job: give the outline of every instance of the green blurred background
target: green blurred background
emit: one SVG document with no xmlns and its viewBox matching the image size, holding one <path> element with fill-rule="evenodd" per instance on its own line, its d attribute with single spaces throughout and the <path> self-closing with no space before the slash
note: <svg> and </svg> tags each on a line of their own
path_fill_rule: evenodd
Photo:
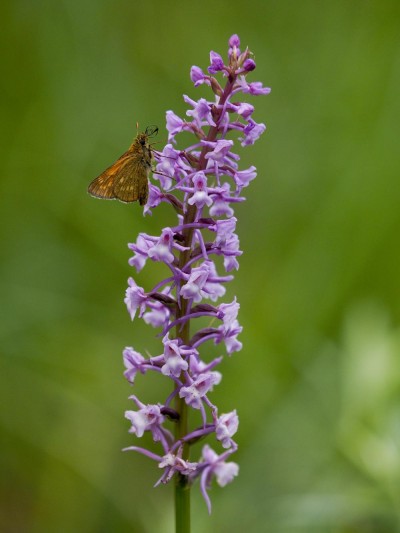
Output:
<svg viewBox="0 0 400 533">
<path fill-rule="evenodd" d="M 160 474 L 151 460 L 119 451 L 134 442 L 123 415 L 133 391 L 122 377 L 122 349 L 127 345 L 156 354 L 160 351 L 153 329 L 129 318 L 123 300 L 127 277 L 132 274 L 126 243 L 134 241 L 139 230 L 154 234 L 171 222 L 169 210 L 162 207 L 144 219 L 138 206 L 96 201 L 86 194 L 87 184 L 127 148 L 139 124 L 158 124 L 165 142 L 165 110 L 185 113 L 182 93 L 195 98 L 208 94 L 204 87 L 194 89 L 188 75 L 191 65 L 207 66 L 210 49 L 226 54 L 228 37 L 236 32 L 255 54 L 257 69 L 251 78 L 272 87 L 272 95 L 250 100 L 256 105 L 255 120 L 267 123 L 267 134 L 254 146 L 242 151 L 242 169 L 255 163 L 260 173 L 248 191 L 248 201 L 237 208 L 238 230 L 244 252 L 239 272 L 227 295 L 240 300 L 244 350 L 223 363 L 224 379 L 211 398 L 225 411 L 237 408 L 241 422 L 238 436 L 240 475 L 229 487 L 212 489 L 213 514 L 209 518 L 197 485 L 193 492 L 193 532 L 350 533 L 389 533 L 400 531 L 400 395 L 399 170 L 400 2 L 396 0 L 295 0 L 175 2 L 122 0 L 76 1 L 12 0 L 1 3 L 1 180 L 0 184 L 1 404 L 1 507 L 0 532 L 173 532 L 172 486 L 151 488 Z M 159 401 L 161 382 L 139 377 L 134 391 L 146 401 Z M 151 268 L 139 277 L 141 285 L 150 285 Z"/>
</svg>

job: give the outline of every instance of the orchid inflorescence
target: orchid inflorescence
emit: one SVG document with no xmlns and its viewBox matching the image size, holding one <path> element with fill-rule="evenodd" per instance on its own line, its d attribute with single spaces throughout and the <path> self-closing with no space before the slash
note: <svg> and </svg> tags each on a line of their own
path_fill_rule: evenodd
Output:
<svg viewBox="0 0 400 533">
<path fill-rule="evenodd" d="M 226 138 L 233 132 L 239 132 L 238 139 L 243 147 L 254 144 L 267 127 L 252 120 L 254 108 L 250 103 L 238 101 L 240 94 L 267 95 L 271 90 L 258 82 L 247 82 L 247 75 L 257 67 L 248 47 L 241 53 L 239 36 L 230 37 L 227 65 L 218 53 L 211 52 L 208 73 L 196 66 L 191 67 L 190 77 L 196 87 L 203 84 L 209 86 L 214 94 L 214 102 L 200 98 L 197 102 L 184 95 L 184 101 L 191 107 L 186 113 L 188 120 L 184 120 L 171 111 L 166 112 L 168 143 L 161 152 L 154 151 L 156 166 L 154 176 L 160 187 L 150 184 L 149 198 L 143 212 L 150 213 L 162 202 L 170 203 L 178 216 L 174 226 L 163 228 L 159 237 L 140 233 L 135 243 L 127 245 L 135 253 L 128 263 L 140 272 L 148 260 L 164 263 L 169 270 L 168 276 L 147 292 L 130 277 L 125 299 L 132 321 L 137 315 L 153 327 L 160 328 L 163 346 L 161 355 L 146 358 L 132 347 L 124 348 L 125 378 L 133 384 L 138 373 L 157 372 L 173 381 L 173 391 L 163 402 L 144 404 L 135 395 L 131 396 L 137 409 L 125 412 L 131 424 L 130 432 L 141 438 L 148 431 L 163 450 L 160 455 L 139 446 L 131 446 L 125 449 L 139 452 L 156 461 L 164 473 L 156 484 L 169 482 L 174 475 L 185 476 L 188 484 L 199 476 L 201 490 L 210 512 L 211 506 L 207 491 L 213 478 L 223 487 L 238 474 L 238 464 L 226 460 L 238 449 L 233 437 L 238 427 L 238 417 L 235 410 L 221 415 L 208 395 L 221 381 L 223 375 L 216 369 L 223 359 L 222 355 L 210 361 L 204 360 L 200 353 L 208 340 L 223 345 L 228 356 L 243 347 L 237 338 L 242 329 L 237 319 L 239 308 L 236 298 L 230 303 L 215 304 L 226 292 L 225 284 L 233 279 L 231 272 L 238 269 L 239 239 L 235 232 L 237 220 L 234 214 L 234 205 L 245 200 L 241 193 L 257 175 L 255 166 L 239 171 L 239 155 L 233 152 L 234 140 Z M 192 444 L 213 433 L 223 450 L 219 454 L 206 444 L 198 461 L 188 461 L 188 450 Z M 187 131 L 196 137 L 195 143 L 183 150 L 176 149 L 176 135 Z M 183 416 L 182 408 L 200 411 L 201 425 L 188 430 L 187 415 Z M 210 325 L 191 333 L 189 325 L 201 317 L 209 317 Z M 219 256 L 226 275 L 219 275 L 214 260 Z M 167 423 L 176 425 L 175 435 L 165 427 Z M 224 87 L 216 79 L 215 74 L 221 74 L 225 81 Z"/>
</svg>

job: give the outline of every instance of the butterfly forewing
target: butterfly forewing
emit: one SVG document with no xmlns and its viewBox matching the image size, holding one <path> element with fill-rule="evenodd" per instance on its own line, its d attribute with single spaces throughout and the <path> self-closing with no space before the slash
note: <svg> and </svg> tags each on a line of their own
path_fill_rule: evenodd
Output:
<svg viewBox="0 0 400 533">
<path fill-rule="evenodd" d="M 129 163 L 130 158 L 129 151 L 127 151 L 112 165 L 90 183 L 87 191 L 93 196 L 104 199 L 115 199 L 114 187 L 116 178 L 127 164 Z"/>
</svg>

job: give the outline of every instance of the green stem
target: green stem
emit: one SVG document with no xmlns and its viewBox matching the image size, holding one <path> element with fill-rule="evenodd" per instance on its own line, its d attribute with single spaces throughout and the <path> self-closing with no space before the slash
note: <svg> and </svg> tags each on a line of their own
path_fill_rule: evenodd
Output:
<svg viewBox="0 0 400 533">
<path fill-rule="evenodd" d="M 175 485 L 175 513 L 176 533 L 190 533 L 190 485 L 188 481 L 188 477 L 183 475 L 177 475 Z M 179 419 L 175 427 L 175 437 L 177 441 L 188 433 L 188 411 L 186 402 L 177 395 L 175 401 L 176 411 L 180 414 Z M 193 227 L 186 227 L 183 232 L 184 244 L 188 249 L 181 252 L 179 259 L 179 268 L 182 269 L 190 258 L 194 229 Z M 190 321 L 186 321 L 183 327 L 177 325 L 176 336 L 181 338 L 184 344 L 189 344 L 190 338 Z M 184 225 L 193 224 L 196 217 L 197 209 L 195 205 L 189 205 L 184 217 Z M 220 106 L 224 104 L 232 89 L 235 79 L 229 77 L 223 93 L 219 101 Z M 198 165 L 198 170 L 205 170 L 207 161 L 205 155 L 209 150 L 208 146 L 204 146 L 200 155 Z M 181 306 L 176 317 L 177 319 L 185 316 L 187 309 L 187 300 L 180 298 Z M 214 141 L 218 134 L 218 127 L 210 127 L 207 137 L 207 141 Z M 184 444 L 182 452 L 182 459 L 189 460 L 190 449 L 188 444 Z M 218 125 L 219 116 L 214 118 Z M 179 292 L 182 283 L 176 288 Z"/>
<path fill-rule="evenodd" d="M 175 489 L 175 511 L 176 529 L 176 533 L 190 533 L 190 488 L 187 483 L 187 477 L 180 474 L 179 475 L 176 482 Z"/>
<path fill-rule="evenodd" d="M 175 488 L 175 515 L 176 533 L 190 533 L 190 486 L 188 482 L 188 477 L 180 474 L 176 475 Z M 187 405 L 183 399 L 177 398 L 177 408 L 179 406 L 180 419 L 177 425 L 177 433 L 179 430 L 179 435 L 181 436 L 187 433 Z M 182 456 L 186 461 L 189 456 L 189 447 L 185 444 Z"/>
<path fill-rule="evenodd" d="M 175 484 L 175 515 L 176 533 L 190 533 L 190 485 L 188 482 L 188 477 L 180 474 L 177 474 Z M 175 427 L 175 439 L 178 440 L 188 433 L 188 407 L 185 401 L 177 395 L 175 401 L 176 410 L 180 415 Z M 177 325 L 176 337 L 180 336 L 184 343 L 189 343 L 190 327 L 189 320 L 181 329 Z M 189 459 L 190 450 L 188 444 L 183 444 L 182 457 L 185 461 Z M 181 308 L 179 313 L 180 317 L 185 315 L 187 306 L 187 301 L 181 298 Z M 184 265 L 187 260 L 185 252 L 181 252 L 180 265 Z"/>
</svg>

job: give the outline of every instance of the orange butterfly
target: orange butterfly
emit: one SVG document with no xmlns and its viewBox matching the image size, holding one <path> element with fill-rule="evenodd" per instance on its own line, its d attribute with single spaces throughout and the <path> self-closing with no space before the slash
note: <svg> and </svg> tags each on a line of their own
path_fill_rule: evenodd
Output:
<svg viewBox="0 0 400 533">
<path fill-rule="evenodd" d="M 156 135 L 159 129 L 154 126 L 148 126 L 144 132 L 138 134 L 129 148 L 123 155 L 101 174 L 90 183 L 88 191 L 92 196 L 103 199 L 117 199 L 123 202 L 128 203 L 133 202 L 138 200 L 140 205 L 145 205 L 148 198 L 148 180 L 152 167 L 153 160 L 151 146 L 148 142 L 149 137 Z"/>
</svg>

